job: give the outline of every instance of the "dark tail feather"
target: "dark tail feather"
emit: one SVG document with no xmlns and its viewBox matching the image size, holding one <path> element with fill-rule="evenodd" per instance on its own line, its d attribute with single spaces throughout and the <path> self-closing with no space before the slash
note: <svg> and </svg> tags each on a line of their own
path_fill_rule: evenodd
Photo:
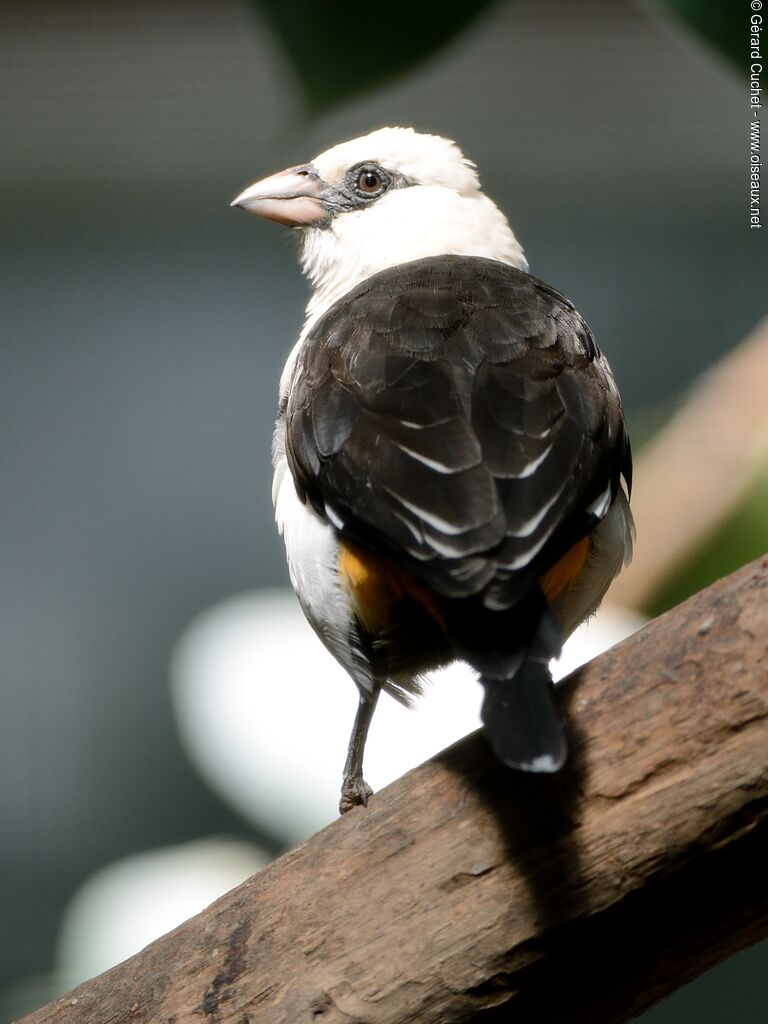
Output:
<svg viewBox="0 0 768 1024">
<path fill-rule="evenodd" d="M 554 687 L 548 665 L 551 658 L 559 654 L 562 640 L 548 608 L 541 619 L 531 642 L 524 652 L 506 660 L 505 671 L 499 666 L 481 666 L 481 681 L 486 691 L 481 714 L 486 734 L 498 759 L 509 767 L 531 772 L 557 772 L 563 765 L 568 753 L 563 729 L 553 702 Z"/>
<path fill-rule="evenodd" d="M 497 757 L 507 766 L 530 772 L 556 772 L 563 766 L 567 753 L 565 738 L 552 698 L 553 685 L 546 663 L 527 658 L 516 675 L 511 680 L 491 680 L 480 677 L 486 691 L 482 709 L 482 718 L 487 736 Z"/>
</svg>

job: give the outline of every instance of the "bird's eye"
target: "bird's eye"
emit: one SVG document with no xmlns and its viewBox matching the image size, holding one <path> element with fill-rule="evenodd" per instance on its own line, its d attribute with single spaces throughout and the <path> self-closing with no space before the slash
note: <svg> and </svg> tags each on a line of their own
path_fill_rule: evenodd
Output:
<svg viewBox="0 0 768 1024">
<path fill-rule="evenodd" d="M 366 196 L 374 196 L 380 194 L 384 188 L 384 181 L 381 173 L 378 169 L 370 167 L 360 169 L 355 184 L 358 192 Z"/>
</svg>

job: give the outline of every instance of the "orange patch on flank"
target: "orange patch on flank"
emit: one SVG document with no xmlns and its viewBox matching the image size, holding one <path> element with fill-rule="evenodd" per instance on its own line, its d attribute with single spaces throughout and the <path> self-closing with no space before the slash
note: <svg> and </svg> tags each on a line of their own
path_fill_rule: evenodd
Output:
<svg viewBox="0 0 768 1024">
<path fill-rule="evenodd" d="M 348 543 L 340 545 L 339 562 L 339 572 L 342 583 L 351 593 L 357 615 L 365 628 L 372 633 L 387 629 L 391 624 L 393 606 L 407 597 L 422 605 L 442 628 L 446 629 L 445 621 L 435 596 L 409 573 L 383 557 L 360 549 Z"/>
<path fill-rule="evenodd" d="M 548 602 L 552 602 L 574 583 L 583 569 L 589 552 L 589 535 L 579 541 L 556 563 L 540 577 L 539 584 Z"/>
</svg>

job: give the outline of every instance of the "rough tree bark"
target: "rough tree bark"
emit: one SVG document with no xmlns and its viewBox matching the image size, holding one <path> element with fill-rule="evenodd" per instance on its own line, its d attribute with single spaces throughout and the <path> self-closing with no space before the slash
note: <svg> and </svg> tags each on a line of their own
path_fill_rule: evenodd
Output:
<svg viewBox="0 0 768 1024">
<path fill-rule="evenodd" d="M 522 1022 L 604 1024 L 626 1020 L 721 959 L 768 934 L 768 556 L 701 593 L 574 674 L 559 690 L 561 707 L 569 722 L 572 757 L 559 777 L 524 777 L 497 766 L 480 734 L 469 737 L 375 796 L 370 805 L 339 820 L 125 963 L 24 1019 L 24 1024 L 134 1024 L 139 1021 L 316 1024 L 436 1024 Z"/>
</svg>

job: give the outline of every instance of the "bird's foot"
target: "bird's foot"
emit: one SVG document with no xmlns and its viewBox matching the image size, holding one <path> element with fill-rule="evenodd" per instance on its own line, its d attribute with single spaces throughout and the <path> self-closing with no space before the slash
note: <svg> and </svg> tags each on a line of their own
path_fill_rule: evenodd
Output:
<svg viewBox="0 0 768 1024">
<path fill-rule="evenodd" d="M 340 814 L 344 814 L 356 806 L 367 806 L 368 798 L 373 794 L 373 790 L 364 780 L 361 775 L 351 776 L 345 775 L 343 779 L 339 808 Z"/>
</svg>

